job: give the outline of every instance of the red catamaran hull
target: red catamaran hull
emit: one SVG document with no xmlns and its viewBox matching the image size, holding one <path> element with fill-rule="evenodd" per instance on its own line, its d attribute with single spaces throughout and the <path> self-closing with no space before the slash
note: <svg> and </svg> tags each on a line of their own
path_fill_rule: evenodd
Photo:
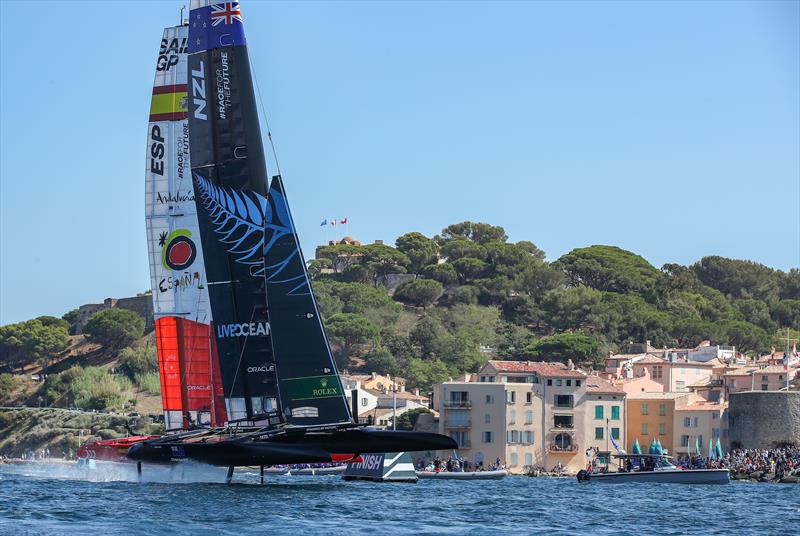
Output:
<svg viewBox="0 0 800 536">
<path fill-rule="evenodd" d="M 158 438 L 162 436 L 150 435 L 142 435 L 116 439 L 87 442 L 80 446 L 77 452 L 78 459 L 89 460 L 91 459 L 104 461 L 125 462 L 132 462 L 127 456 L 129 448 L 133 445 L 142 441 Z"/>
</svg>

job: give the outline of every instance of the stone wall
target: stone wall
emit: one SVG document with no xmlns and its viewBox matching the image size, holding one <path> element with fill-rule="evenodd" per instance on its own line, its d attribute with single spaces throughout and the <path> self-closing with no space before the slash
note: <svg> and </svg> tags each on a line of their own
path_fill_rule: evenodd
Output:
<svg viewBox="0 0 800 536">
<path fill-rule="evenodd" d="M 133 297 L 121 298 L 117 299 L 113 298 L 106 298 L 101 304 L 87 304 L 79 306 L 78 318 L 76 322 L 76 334 L 81 334 L 85 324 L 92 315 L 103 310 L 116 307 L 133 311 L 143 317 L 146 321 L 145 332 L 151 331 L 154 327 L 152 295 L 149 293 L 144 293 Z"/>
<path fill-rule="evenodd" d="M 739 446 L 743 448 L 771 448 L 784 444 L 800 445 L 800 391 L 752 391 L 731 394 L 729 400 L 729 439 L 732 447 Z"/>
</svg>

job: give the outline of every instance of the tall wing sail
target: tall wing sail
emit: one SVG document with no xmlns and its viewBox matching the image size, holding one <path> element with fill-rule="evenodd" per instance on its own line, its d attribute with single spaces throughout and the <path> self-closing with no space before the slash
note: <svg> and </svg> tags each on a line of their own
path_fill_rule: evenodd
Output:
<svg viewBox="0 0 800 536">
<path fill-rule="evenodd" d="M 265 222 L 271 218 L 266 198 L 267 174 L 239 2 L 214 3 L 208 0 L 192 0 L 189 21 L 189 122 L 194 192 L 198 202 L 198 213 L 214 328 L 229 416 L 231 420 L 263 421 L 267 417 L 273 422 L 280 422 L 274 360 L 270 335 L 271 328 L 266 303 L 262 256 Z"/>
<path fill-rule="evenodd" d="M 272 181 L 269 193 L 269 213 L 271 218 L 266 225 L 264 248 L 264 262 L 267 287 L 267 299 L 271 320 L 273 345 L 275 353 L 282 406 L 286 421 L 293 425 L 308 426 L 351 422 L 350 414 L 314 296 L 281 178 L 277 175 Z"/>
<path fill-rule="evenodd" d="M 146 225 L 153 301 L 165 423 L 168 430 L 184 428 L 190 423 L 217 425 L 225 422 L 226 418 L 217 358 L 211 337 L 211 317 L 193 187 L 190 174 L 187 111 L 187 49 L 188 27 L 180 26 L 165 28 L 156 64 L 156 74 L 152 95 L 148 131 L 145 191 Z"/>
</svg>

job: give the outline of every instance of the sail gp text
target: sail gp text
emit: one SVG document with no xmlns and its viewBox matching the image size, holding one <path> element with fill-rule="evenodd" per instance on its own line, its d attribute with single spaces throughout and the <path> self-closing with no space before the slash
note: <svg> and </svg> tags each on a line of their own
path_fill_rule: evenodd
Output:
<svg viewBox="0 0 800 536">
<path fill-rule="evenodd" d="M 270 324 L 267 322 L 261 322 L 259 323 L 222 324 L 217 325 L 217 334 L 218 338 L 249 336 L 265 336 L 270 334 Z"/>
</svg>

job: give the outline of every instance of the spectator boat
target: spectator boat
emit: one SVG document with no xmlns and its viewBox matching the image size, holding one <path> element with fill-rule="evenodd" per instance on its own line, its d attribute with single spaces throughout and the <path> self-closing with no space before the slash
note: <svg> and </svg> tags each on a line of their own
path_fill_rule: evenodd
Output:
<svg viewBox="0 0 800 536">
<path fill-rule="evenodd" d="M 477 471 L 416 471 L 417 476 L 422 479 L 455 480 L 498 480 L 508 476 L 508 471 L 504 469 L 497 470 Z"/>
<path fill-rule="evenodd" d="M 610 470 L 610 464 L 603 465 L 597 464 L 601 470 L 581 470 L 577 475 L 578 482 L 597 482 L 616 483 L 637 482 L 660 483 L 701 484 L 726 484 L 730 482 L 730 475 L 728 469 L 686 469 L 675 465 L 671 457 L 664 454 L 633 454 L 619 453 L 612 456 L 618 460 L 616 470 Z"/>
</svg>

